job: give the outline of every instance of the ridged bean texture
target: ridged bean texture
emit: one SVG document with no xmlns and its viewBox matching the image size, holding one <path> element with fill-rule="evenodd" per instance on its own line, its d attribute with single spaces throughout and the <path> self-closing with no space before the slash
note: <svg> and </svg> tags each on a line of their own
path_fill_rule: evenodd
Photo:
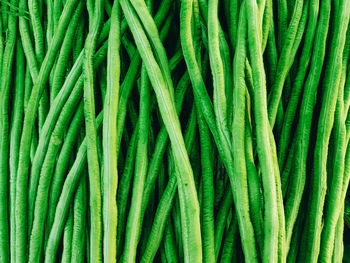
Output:
<svg viewBox="0 0 350 263">
<path fill-rule="evenodd" d="M 350 195 L 349 191 L 350 171 L 350 0 L 162 0 L 0 0 L 0 263 L 111 262 L 143 263 L 160 262 L 188 263 L 215 262 L 283 263 L 308 262 L 336 263 L 348 262 L 350 242 Z"/>
</svg>

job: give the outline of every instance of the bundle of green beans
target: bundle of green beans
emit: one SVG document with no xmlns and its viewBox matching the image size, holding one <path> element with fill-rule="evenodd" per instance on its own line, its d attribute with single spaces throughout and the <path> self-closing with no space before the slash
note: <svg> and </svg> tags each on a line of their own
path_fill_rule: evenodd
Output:
<svg viewBox="0 0 350 263">
<path fill-rule="evenodd" d="M 331 263 L 350 262 L 350 196 L 347 192 L 350 178 L 350 0 L 113 0 L 0 0 L 0 263 L 103 262 L 199 262 L 281 262 Z"/>
</svg>

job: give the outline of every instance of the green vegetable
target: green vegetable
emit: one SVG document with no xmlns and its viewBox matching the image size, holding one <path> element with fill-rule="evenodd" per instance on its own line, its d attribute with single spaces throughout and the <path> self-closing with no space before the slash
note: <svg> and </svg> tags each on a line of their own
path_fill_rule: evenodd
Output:
<svg viewBox="0 0 350 263">
<path fill-rule="evenodd" d="M 0 262 L 176 262 L 339 262 L 347 260 L 350 165 L 350 5 L 349 0 L 276 0 L 166 0 L 162 1 L 148 0 L 48 0 L 0 0 L 0 204 Z"/>
</svg>

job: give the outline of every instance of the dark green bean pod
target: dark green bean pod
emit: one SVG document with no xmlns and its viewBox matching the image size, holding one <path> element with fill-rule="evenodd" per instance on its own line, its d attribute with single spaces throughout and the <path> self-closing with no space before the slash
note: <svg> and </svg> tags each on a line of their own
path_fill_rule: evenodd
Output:
<svg viewBox="0 0 350 263">
<path fill-rule="evenodd" d="M 238 228 L 237 223 L 237 219 L 234 215 L 228 229 L 227 229 L 223 244 L 220 260 L 223 263 L 234 262 L 236 257 L 237 257 L 237 234 Z"/>
<path fill-rule="evenodd" d="M 326 178 L 327 176 L 326 165 L 328 146 L 330 136 L 334 121 L 334 115 L 337 99 L 339 87 L 341 72 L 342 55 L 345 43 L 347 26 L 349 21 L 350 11 L 350 6 L 348 1 L 339 1 L 339 6 L 336 6 L 335 12 L 337 14 L 330 53 L 329 61 L 326 68 L 323 85 L 322 104 L 317 129 L 316 145 L 314 150 L 313 171 L 313 175 L 312 182 L 314 186 L 310 198 L 309 226 L 307 247 L 306 260 L 310 260 L 310 262 L 316 262 L 320 251 L 320 247 L 322 224 L 322 217 L 327 184 Z"/>
<path fill-rule="evenodd" d="M 8 171 L 9 167 L 8 163 L 9 159 L 9 127 L 10 123 L 9 110 L 9 105 L 12 70 L 12 65 L 15 52 L 15 47 L 17 35 L 17 16 L 9 16 L 8 22 L 8 26 L 5 27 L 7 32 L 5 42 L 1 63 L 1 75 L 0 98 L 0 211 L 1 215 L 0 220 L 0 261 L 6 262 L 10 261 L 9 231 L 8 227 L 9 217 L 9 202 L 10 198 L 9 189 L 10 186 L 8 182 L 10 180 Z M 17 0 L 11 0 L 12 5 L 16 6 L 18 2 Z"/>
</svg>

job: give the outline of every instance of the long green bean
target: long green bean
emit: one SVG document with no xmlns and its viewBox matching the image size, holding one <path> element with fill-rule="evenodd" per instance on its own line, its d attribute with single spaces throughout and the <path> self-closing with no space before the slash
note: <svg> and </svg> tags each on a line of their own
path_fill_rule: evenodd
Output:
<svg viewBox="0 0 350 263">
<path fill-rule="evenodd" d="M 340 1 L 336 12 L 340 15 L 336 16 L 339 22 L 335 25 L 331 48 L 330 61 L 326 69 L 324 81 L 325 90 L 323 92 L 322 105 L 318 125 L 316 142 L 314 155 L 313 178 L 312 182 L 315 184 L 310 199 L 310 226 L 308 248 L 306 259 L 310 259 L 310 262 L 316 262 L 320 247 L 321 232 L 322 212 L 326 191 L 326 162 L 329 138 L 334 121 L 334 115 L 339 87 L 341 69 L 342 57 L 345 41 L 347 25 L 348 25 L 350 12 L 349 3 L 346 1 Z M 330 83 L 332 83 L 332 89 L 330 84 Z"/>
<path fill-rule="evenodd" d="M 8 34 L 7 36 L 2 59 L 0 62 L 2 64 L 1 69 L 0 105 L 0 161 L 0 209 L 1 213 L 0 226 L 0 260 L 4 262 L 9 262 L 10 258 L 9 244 L 8 213 L 9 209 L 8 205 L 9 203 L 8 178 L 9 180 L 8 171 L 9 149 L 9 142 L 8 138 L 9 132 L 9 95 L 11 83 L 12 62 L 14 55 L 17 33 L 17 16 L 9 16 L 7 29 Z M 16 6 L 18 2 L 16 0 L 12 0 L 11 4 Z"/>
<path fill-rule="evenodd" d="M 119 2 L 115 1 L 112 8 L 111 26 L 109 36 L 108 56 L 107 61 L 107 90 L 104 102 L 104 118 L 106 121 L 103 125 L 103 150 L 105 158 L 104 163 L 103 188 L 104 189 L 103 198 L 103 214 L 104 234 L 104 259 L 110 262 L 116 262 L 117 258 L 116 257 L 117 213 L 117 207 L 116 198 L 118 178 L 117 165 L 117 158 L 118 154 L 117 149 L 117 135 L 116 130 L 118 109 L 120 74 L 120 59 L 119 55 L 120 43 L 120 11 Z"/>
</svg>

